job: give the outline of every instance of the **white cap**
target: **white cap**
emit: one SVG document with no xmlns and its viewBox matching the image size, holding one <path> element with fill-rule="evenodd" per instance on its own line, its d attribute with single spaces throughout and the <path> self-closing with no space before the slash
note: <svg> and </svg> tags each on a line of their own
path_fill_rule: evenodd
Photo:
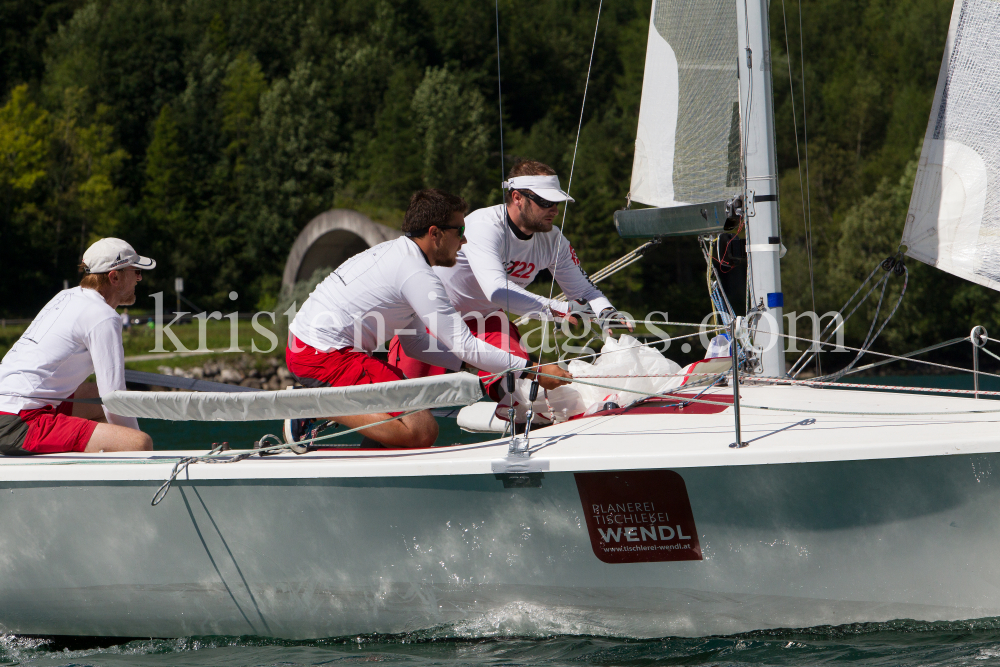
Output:
<svg viewBox="0 0 1000 667">
<path fill-rule="evenodd" d="M 520 176 L 509 179 L 503 183 L 503 187 L 508 190 L 517 190 L 524 189 L 532 191 L 540 197 L 552 202 L 576 201 L 565 192 L 561 188 L 558 176 L 554 175 L 535 175 L 531 176 Z"/>
<path fill-rule="evenodd" d="M 83 263 L 87 268 L 87 273 L 94 274 L 106 273 L 115 270 L 133 267 L 147 270 L 155 268 L 156 264 L 154 260 L 138 255 L 130 244 L 120 239 L 114 238 L 104 238 L 91 245 L 83 255 Z"/>
</svg>

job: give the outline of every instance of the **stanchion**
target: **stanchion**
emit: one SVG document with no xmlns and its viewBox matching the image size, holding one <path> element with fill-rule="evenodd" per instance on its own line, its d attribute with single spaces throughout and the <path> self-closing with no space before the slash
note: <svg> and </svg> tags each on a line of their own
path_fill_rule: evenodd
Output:
<svg viewBox="0 0 1000 667">
<path fill-rule="evenodd" d="M 730 351 L 732 362 L 733 388 L 733 400 L 735 420 L 735 431 L 736 439 L 734 443 L 730 444 L 730 448 L 743 448 L 747 444 L 742 442 L 741 435 L 741 429 L 739 397 L 738 347 L 736 334 L 737 330 L 737 320 L 740 318 L 734 318 L 730 324 Z"/>
<path fill-rule="evenodd" d="M 971 330 L 969 338 L 973 346 L 973 369 L 974 391 L 974 398 L 979 399 L 979 371 L 978 352 L 979 348 L 984 346 L 988 337 L 985 328 L 977 325 Z"/>
</svg>

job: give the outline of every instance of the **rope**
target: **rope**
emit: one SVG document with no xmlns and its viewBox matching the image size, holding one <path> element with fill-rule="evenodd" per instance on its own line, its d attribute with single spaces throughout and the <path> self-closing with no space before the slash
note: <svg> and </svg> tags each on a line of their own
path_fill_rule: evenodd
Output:
<svg viewBox="0 0 1000 667">
<path fill-rule="evenodd" d="M 905 294 L 908 284 L 908 271 L 903 264 L 904 276 L 904 281 L 902 289 L 898 298 L 892 310 L 882 323 L 877 332 L 872 336 L 873 331 L 879 315 L 888 283 L 888 280 L 891 270 L 887 271 L 885 276 L 882 281 L 882 289 L 878 303 L 867 336 L 861 347 L 862 349 L 848 365 L 845 369 L 823 377 L 826 379 L 835 379 L 841 377 L 851 370 L 878 337 L 895 314 Z"/>
<path fill-rule="evenodd" d="M 851 310 L 846 317 L 842 318 L 837 326 L 826 338 L 823 344 L 829 341 L 846 323 L 879 285 L 883 285 L 882 295 L 884 298 L 885 285 L 897 262 L 900 255 L 898 251 L 896 257 L 885 260 L 879 263 L 836 314 L 840 315 L 851 304 L 861 291 L 872 279 L 881 267 L 887 272 L 879 280 L 875 281 L 865 294 Z M 815 344 L 804 351 L 800 357 L 786 374 L 794 378 L 800 373 L 808 361 L 819 352 L 820 341 L 810 341 Z M 900 264 L 904 269 L 905 276 L 904 287 L 892 312 L 879 330 L 879 335 L 884 327 L 897 310 L 908 283 L 908 271 L 904 265 Z M 834 323 L 838 322 L 838 318 L 834 317 L 824 328 L 819 335 L 820 340 L 825 336 Z M 881 305 L 881 297 L 872 325 L 873 327 Z M 891 260 L 889 268 L 885 270 L 885 264 Z M 870 327 L 869 336 L 872 332 Z M 856 359 L 851 363 L 856 363 Z"/>
<path fill-rule="evenodd" d="M 772 411 L 811 414 L 845 415 L 864 416 L 924 416 L 945 415 L 990 414 L 1000 413 L 1000 409 L 961 411 L 896 412 L 829 411 L 825 410 L 794 408 L 785 408 L 747 404 L 741 398 L 740 405 L 741 410 L 746 408 Z M 727 402 L 710 401 L 688 397 L 669 392 L 653 393 L 590 382 L 580 381 L 581 384 L 618 391 L 623 391 L 642 395 L 648 398 L 677 398 L 691 402 L 717 406 L 732 407 L 733 403 Z M 541 376 L 554 377 L 543 373 L 537 374 Z M 771 379 L 763 382 L 770 383 Z"/>
<path fill-rule="evenodd" d="M 895 361 L 899 360 L 912 362 L 949 370 L 958 371 L 964 373 L 970 373 L 974 372 L 969 369 L 912 358 L 905 356 L 895 355 L 867 350 L 866 353 L 871 355 L 880 356 Z M 782 337 L 800 341 L 813 343 L 819 345 L 834 345 L 834 344 L 785 334 L 781 334 Z M 1000 375 L 979 371 L 979 375 L 1000 378 Z M 860 348 L 854 348 L 846 345 L 841 347 L 847 350 L 854 351 L 860 351 Z M 921 352 L 919 351 L 909 354 L 915 354 Z M 962 340 L 967 340 L 967 338 L 963 338 Z"/>
<path fill-rule="evenodd" d="M 510 368 L 480 377 L 484 383 L 488 383 L 512 370 L 518 370 L 528 372 L 533 372 L 543 364 L 533 365 L 529 364 L 522 368 Z M 670 337 L 671 341 L 681 340 L 716 331 L 724 331 L 723 327 L 708 328 L 703 332 L 694 333 L 681 336 Z M 654 341 L 637 344 L 628 350 L 639 347 L 647 347 L 661 344 L 664 339 L 658 339 Z M 580 355 L 567 360 L 567 361 L 580 360 L 598 356 L 603 353 L 599 352 L 595 353 Z M 641 323 L 650 322 L 661 325 L 665 323 L 653 320 L 649 321 L 643 320 L 636 323 Z M 706 326 L 699 324 L 692 324 L 684 323 L 690 326 Z"/>
<path fill-rule="evenodd" d="M 984 347 L 981 348 L 981 350 L 990 356 L 999 361 L 1000 361 L 1000 356 L 997 355 L 991 352 Z M 978 392 L 978 393 L 982 394 L 987 392 L 983 392 L 982 391 Z M 981 370 L 979 373 L 982 374 Z"/>
<path fill-rule="evenodd" d="M 968 341 L 968 337 L 963 337 L 926 347 L 900 356 L 903 358 L 909 358 L 922 353 L 942 348 L 950 345 Z M 852 369 L 843 375 L 855 374 L 861 372 L 893 362 L 896 359 L 888 359 Z"/>
<path fill-rule="evenodd" d="M 290 449 L 293 444 L 283 443 L 246 451 L 240 454 L 223 458 L 217 456 L 228 448 L 228 443 L 222 443 L 205 455 L 180 458 L 175 464 L 170 475 L 154 494 L 151 505 L 156 506 L 165 498 L 173 482 L 179 474 L 187 469 L 190 464 L 198 462 L 205 463 L 235 463 L 256 456 Z M 369 428 L 397 420 L 416 413 L 421 410 L 412 410 L 393 417 L 352 429 L 323 436 L 319 436 L 294 442 L 295 446 L 307 446 L 318 441 L 340 437 Z M 276 436 L 268 434 L 261 438 L 261 444 L 269 437 L 277 440 Z"/>
<path fill-rule="evenodd" d="M 955 389 L 910 387 L 895 385 L 888 385 L 830 382 L 819 380 L 793 380 L 785 378 L 771 378 L 761 381 L 767 384 L 780 384 L 814 386 L 837 388 L 868 389 L 876 389 L 906 392 L 952 394 L 972 394 L 976 393 L 974 389 Z M 1000 391 L 986 391 L 980 390 L 977 394 L 1000 397 Z"/>
</svg>

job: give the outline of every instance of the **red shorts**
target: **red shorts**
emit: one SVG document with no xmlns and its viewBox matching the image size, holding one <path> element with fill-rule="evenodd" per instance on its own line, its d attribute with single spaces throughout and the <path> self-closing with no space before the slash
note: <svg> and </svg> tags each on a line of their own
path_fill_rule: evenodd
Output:
<svg viewBox="0 0 1000 667">
<path fill-rule="evenodd" d="M 406 379 L 405 375 L 399 370 L 378 359 L 370 357 L 366 353 L 349 348 L 323 352 L 306 344 L 292 335 L 290 344 L 286 349 L 286 362 L 288 369 L 306 387 L 342 387 L 381 383 Z M 389 413 L 395 416 L 403 413 Z"/>
<path fill-rule="evenodd" d="M 528 354 L 521 345 L 519 330 L 513 322 L 509 322 L 504 314 L 498 311 L 485 317 L 483 331 L 479 331 L 479 321 L 475 318 L 470 318 L 464 321 L 474 336 L 492 346 L 511 353 L 515 357 L 528 360 Z M 409 378 L 424 377 L 446 373 L 446 369 L 430 365 L 408 356 L 403 349 L 397 336 L 392 338 L 389 347 L 389 365 L 403 372 Z M 484 384 L 488 395 L 495 401 L 499 400 L 500 376 Z M 488 377 L 494 375 L 485 371 L 479 371 L 479 377 Z"/>
<path fill-rule="evenodd" d="M 10 435 L 0 446 L 2 453 L 10 455 L 37 454 L 84 451 L 98 423 L 87 419 L 71 416 L 73 403 L 68 401 L 63 401 L 55 408 L 48 406 L 36 409 L 23 410 L 15 415 L 8 413 L 0 413 L 5 419 L 9 428 L 4 430 Z M 21 422 L 20 428 L 16 420 Z"/>
</svg>

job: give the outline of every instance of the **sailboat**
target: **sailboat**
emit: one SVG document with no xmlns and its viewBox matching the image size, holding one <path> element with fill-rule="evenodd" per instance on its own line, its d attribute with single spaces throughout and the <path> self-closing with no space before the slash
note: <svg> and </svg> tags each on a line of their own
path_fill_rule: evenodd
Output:
<svg viewBox="0 0 1000 667">
<path fill-rule="evenodd" d="M 688 636 L 897 619 L 956 620 L 1000 615 L 1000 564 L 993 553 L 1000 542 L 1000 412 L 990 401 L 788 384 L 782 353 L 760 343 L 783 335 L 766 0 L 653 0 L 632 199 L 653 206 L 620 211 L 615 221 L 624 237 L 722 233 L 736 197 L 743 196 L 756 320 L 729 321 L 733 340 L 754 343 L 757 357 L 738 357 L 727 383 L 676 392 L 483 443 L 403 451 L 327 449 L 262 457 L 226 452 L 66 454 L 0 460 L 0 494 L 4 509 L 0 533 L 0 629 L 13 634 L 126 636 L 255 635 L 295 639 L 446 628 L 451 635 L 590 634 L 637 637 Z M 904 240 L 909 256 L 992 286 L 998 278 L 986 239 L 995 225 L 997 150 L 986 135 L 1000 124 L 965 124 L 996 112 L 979 77 L 995 78 L 1000 50 L 998 4 L 984 0 L 957 0 Z M 447 387 L 386 388 L 384 397 L 318 393 L 305 405 L 276 396 L 111 398 L 117 412 L 203 420 L 320 413 L 349 400 L 351 410 L 461 405 L 470 400 L 461 377 L 446 377 Z"/>
</svg>

